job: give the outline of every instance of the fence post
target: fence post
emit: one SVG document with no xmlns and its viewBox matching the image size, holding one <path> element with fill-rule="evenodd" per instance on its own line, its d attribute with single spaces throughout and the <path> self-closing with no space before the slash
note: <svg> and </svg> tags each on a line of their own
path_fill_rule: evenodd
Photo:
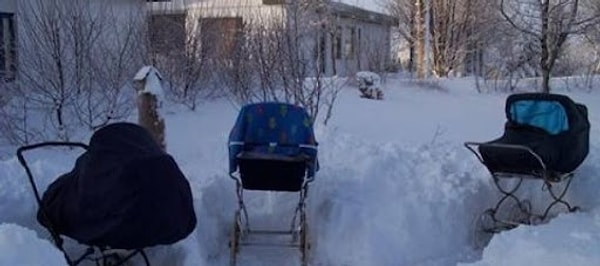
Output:
<svg viewBox="0 0 600 266">
<path fill-rule="evenodd" d="M 160 104 L 163 97 L 162 78 L 158 70 L 151 66 L 143 66 L 137 73 L 134 78 L 134 87 L 137 93 L 138 124 L 147 129 L 162 149 L 166 151 L 165 132 L 165 125 L 164 120 L 159 111 Z"/>
</svg>

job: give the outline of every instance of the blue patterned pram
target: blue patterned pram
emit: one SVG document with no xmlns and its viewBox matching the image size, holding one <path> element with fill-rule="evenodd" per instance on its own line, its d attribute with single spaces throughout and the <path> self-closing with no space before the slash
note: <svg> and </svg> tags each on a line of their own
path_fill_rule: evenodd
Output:
<svg viewBox="0 0 600 266">
<path fill-rule="evenodd" d="M 292 235 L 292 242 L 281 243 L 283 247 L 298 247 L 302 255 L 302 266 L 307 266 L 310 246 L 308 238 L 308 225 L 305 201 L 307 197 L 308 186 L 314 179 L 315 174 L 318 169 L 317 154 L 317 143 L 314 136 L 312 119 L 303 108 L 289 104 L 269 102 L 245 105 L 240 111 L 235 124 L 229 135 L 229 175 L 236 181 L 238 202 L 238 208 L 234 216 L 234 221 L 230 237 L 230 265 L 236 265 L 237 254 L 242 246 L 251 245 L 265 245 L 265 243 L 248 242 L 248 235 L 252 234 L 261 235 Z M 283 191 L 298 192 L 300 195 L 289 230 L 255 230 L 250 228 L 248 214 L 243 199 L 243 190 Z M 279 245 L 271 243 L 267 245 Z"/>
<path fill-rule="evenodd" d="M 246 186 L 256 180 L 249 180 L 252 170 L 260 170 L 262 177 L 251 176 L 255 179 L 262 179 L 276 183 L 283 178 L 299 178 L 300 173 L 305 177 L 312 178 L 318 169 L 317 160 L 317 145 L 313 130 L 313 124 L 311 119 L 303 108 L 289 104 L 272 102 L 245 105 L 241 110 L 229 137 L 229 173 L 240 171 L 245 189 L 299 190 L 299 187 L 278 189 L 277 185 L 263 184 L 265 188 Z M 277 169 L 264 169 L 264 167 L 275 168 Z M 286 169 L 292 171 L 284 173 Z M 272 163 L 276 160 L 280 163 Z"/>
</svg>

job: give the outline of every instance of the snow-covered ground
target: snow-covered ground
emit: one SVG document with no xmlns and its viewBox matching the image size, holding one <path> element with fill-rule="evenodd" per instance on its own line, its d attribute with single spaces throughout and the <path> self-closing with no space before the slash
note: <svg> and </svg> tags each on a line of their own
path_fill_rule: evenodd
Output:
<svg viewBox="0 0 600 266">
<path fill-rule="evenodd" d="M 484 210 L 497 201 L 498 194 L 487 171 L 463 145 L 463 141 L 484 141 L 493 139 L 503 133 L 505 93 L 477 94 L 470 79 L 443 80 L 438 84 L 446 90 L 424 89 L 405 81 L 389 79 L 384 86 L 384 101 L 361 99 L 357 88 L 349 88 L 341 93 L 329 126 L 316 125 L 321 169 L 309 192 L 308 205 L 311 238 L 313 242 L 311 265 L 327 266 L 400 265 L 435 266 L 458 265 L 600 265 L 600 199 L 597 192 L 600 188 L 599 132 L 600 114 L 600 92 L 568 92 L 573 99 L 587 105 L 592 126 L 589 157 L 579 169 L 568 195 L 569 200 L 582 208 L 582 212 L 560 215 L 546 224 L 535 226 L 523 226 L 495 235 L 485 250 L 475 250 L 470 246 L 473 233 L 472 221 Z M 154 265 L 226 265 L 228 261 L 228 234 L 236 205 L 234 182 L 227 175 L 227 136 L 237 114 L 236 108 L 226 101 L 216 101 L 204 105 L 195 112 L 180 111 L 173 107 L 166 115 L 168 149 L 191 182 L 198 223 L 196 230 L 190 237 L 174 245 L 149 249 L 149 254 Z M 47 243 L 48 235 L 35 221 L 35 203 L 24 173 L 15 157 L 0 162 L 0 265 L 37 265 L 30 256 L 32 250 L 49 259 L 42 265 L 62 265 L 53 258 L 60 257 Z M 271 228 L 288 226 L 297 199 L 295 194 L 249 192 L 246 197 L 252 225 Z M 78 150 L 52 150 L 34 151 L 27 157 L 42 188 L 46 187 L 55 176 L 70 169 Z M 295 250 L 246 248 L 241 251 L 239 265 L 299 265 L 299 252 Z M 531 193 L 543 193 L 540 183 L 530 182 L 523 185 Z"/>
</svg>

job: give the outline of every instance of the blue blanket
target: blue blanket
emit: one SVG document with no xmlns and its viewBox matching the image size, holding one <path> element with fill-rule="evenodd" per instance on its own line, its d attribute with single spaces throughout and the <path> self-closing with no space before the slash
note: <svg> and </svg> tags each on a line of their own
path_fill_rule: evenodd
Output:
<svg viewBox="0 0 600 266">
<path fill-rule="evenodd" d="M 543 129 L 550 134 L 554 135 L 569 130 L 569 121 L 565 109 L 559 102 L 555 101 L 523 100 L 520 100 L 513 103 L 510 109 L 511 113 L 511 117 L 514 122 L 521 124 L 529 125 Z"/>
<path fill-rule="evenodd" d="M 239 113 L 235 124 L 230 133 L 229 140 L 229 169 L 230 173 L 237 171 L 237 163 L 236 156 L 243 151 L 248 151 L 265 154 L 274 154 L 286 156 L 306 156 L 309 158 L 308 169 L 308 175 L 312 177 L 318 169 L 317 164 L 317 143 L 314 136 L 312 120 L 304 109 L 301 107 L 283 103 L 268 102 L 264 103 L 250 104 L 243 107 Z"/>
</svg>

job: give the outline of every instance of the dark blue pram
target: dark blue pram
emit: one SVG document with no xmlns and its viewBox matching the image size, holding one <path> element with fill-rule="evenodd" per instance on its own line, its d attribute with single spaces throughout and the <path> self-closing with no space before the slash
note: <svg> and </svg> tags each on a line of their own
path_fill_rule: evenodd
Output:
<svg viewBox="0 0 600 266">
<path fill-rule="evenodd" d="M 307 196 L 308 184 L 314 180 L 315 173 L 318 169 L 317 156 L 317 143 L 314 136 L 312 120 L 303 108 L 289 104 L 279 103 L 258 103 L 244 106 L 239 113 L 237 120 L 229 136 L 229 174 L 236 182 L 239 207 L 235 214 L 230 242 L 231 258 L 231 264 L 235 266 L 237 254 L 241 245 L 247 245 L 244 241 L 249 234 L 274 234 L 293 235 L 293 246 L 300 248 L 302 255 L 302 264 L 307 265 L 309 243 L 307 237 L 308 224 L 306 219 L 305 202 Z M 300 197 L 292 221 L 290 231 L 276 231 L 252 230 L 249 225 L 248 216 L 243 199 L 243 190 L 300 192 Z"/>
<path fill-rule="evenodd" d="M 547 220 L 552 208 L 563 205 L 568 211 L 576 211 L 577 207 L 572 206 L 564 198 L 574 175 L 573 171 L 582 163 L 588 154 L 590 125 L 587 116 L 587 108 L 583 105 L 575 103 L 567 96 L 555 94 L 537 93 L 513 94 L 507 98 L 505 110 L 507 119 L 504 133 L 500 138 L 484 143 L 466 142 L 465 146 L 477 156 L 490 172 L 499 191 L 503 195 L 494 208 L 487 209 L 478 219 L 476 229 L 489 236 L 494 233 L 513 228 L 521 224 L 536 224 Z M 533 213 L 531 201 L 527 199 L 521 200 L 516 193 L 525 178 L 541 180 L 552 200 L 541 213 Z M 513 203 L 510 217 L 502 217 L 498 215 L 500 209 L 508 206 L 511 201 Z M 517 178 L 517 183 L 505 185 L 500 181 L 506 178 Z M 475 243 L 480 247 L 490 239 L 483 236 L 484 243 Z"/>
<path fill-rule="evenodd" d="M 175 243 L 189 235 L 196 227 L 196 217 L 194 211 L 191 191 L 187 180 L 172 157 L 163 151 L 145 129 L 137 125 L 129 123 L 116 123 L 104 127 L 95 132 L 88 145 L 81 143 L 57 142 L 48 142 L 21 147 L 17 152 L 18 157 L 26 171 L 38 204 L 38 221 L 50 232 L 55 244 L 64 254 L 68 265 L 77 265 L 86 260 L 96 261 L 96 265 L 109 266 L 121 265 L 137 254 L 141 255 L 147 265 L 151 265 L 143 250 L 148 247 Z M 86 151 L 79 156 L 72 170 L 62 175 L 52 182 L 41 197 L 22 152 L 48 146 L 68 146 L 82 148 Z M 82 255 L 75 257 L 68 255 L 63 246 L 63 236 L 68 237 L 88 247 Z"/>
</svg>

